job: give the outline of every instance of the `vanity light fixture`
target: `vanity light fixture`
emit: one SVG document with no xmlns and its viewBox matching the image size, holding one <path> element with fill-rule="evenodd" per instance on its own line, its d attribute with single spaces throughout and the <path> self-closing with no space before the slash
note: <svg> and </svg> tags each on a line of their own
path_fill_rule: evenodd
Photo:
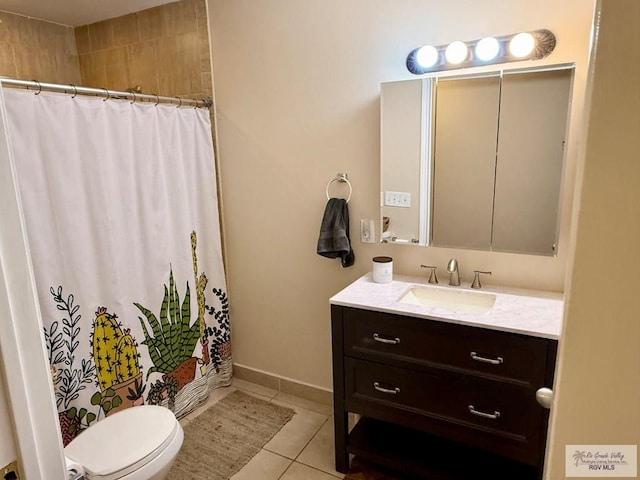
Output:
<svg viewBox="0 0 640 480">
<path fill-rule="evenodd" d="M 492 37 L 486 37 L 477 42 L 475 47 L 474 52 L 477 59 L 484 62 L 489 62 L 495 59 L 499 55 L 500 51 L 500 43 L 496 38 Z"/>
<path fill-rule="evenodd" d="M 477 40 L 463 42 L 455 41 L 447 45 L 418 47 L 409 53 L 406 63 L 408 70 L 412 73 L 418 75 L 430 72 L 508 62 L 528 60 L 538 60 L 546 57 L 552 52 L 556 44 L 556 37 L 551 31 L 543 29 L 533 31 L 494 37 L 487 37 Z"/>
<path fill-rule="evenodd" d="M 469 51 L 467 44 L 461 41 L 454 41 L 447 46 L 445 50 L 445 58 L 447 62 L 454 65 L 458 65 L 468 59 Z"/>
<path fill-rule="evenodd" d="M 531 34 L 527 32 L 523 32 L 516 35 L 510 40 L 509 45 L 509 52 L 514 56 L 518 58 L 522 58 L 530 55 L 533 50 L 535 46 L 535 39 Z"/>
<path fill-rule="evenodd" d="M 428 45 L 418 49 L 416 53 L 416 61 L 422 66 L 426 68 L 434 66 L 439 60 L 439 56 L 440 54 L 436 48 L 432 46 Z"/>
</svg>

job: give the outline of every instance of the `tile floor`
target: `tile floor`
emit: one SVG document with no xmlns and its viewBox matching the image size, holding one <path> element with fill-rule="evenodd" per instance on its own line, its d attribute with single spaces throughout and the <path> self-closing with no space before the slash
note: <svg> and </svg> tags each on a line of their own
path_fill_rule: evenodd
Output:
<svg viewBox="0 0 640 480">
<path fill-rule="evenodd" d="M 230 480 L 332 480 L 341 479 L 345 476 L 334 469 L 333 425 L 332 407 L 290 395 L 281 393 L 275 390 L 234 378 L 231 386 L 214 390 L 206 403 L 182 419 L 183 426 L 200 413 L 232 391 L 239 389 L 258 397 L 294 409 L 296 414 L 263 448 L 259 453 L 236 474 Z"/>
</svg>

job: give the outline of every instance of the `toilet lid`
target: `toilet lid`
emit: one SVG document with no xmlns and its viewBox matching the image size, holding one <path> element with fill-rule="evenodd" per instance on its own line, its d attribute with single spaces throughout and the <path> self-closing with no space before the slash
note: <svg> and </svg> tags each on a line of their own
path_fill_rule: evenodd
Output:
<svg viewBox="0 0 640 480">
<path fill-rule="evenodd" d="M 83 467 L 89 479 L 116 479 L 137 469 L 159 455 L 172 440 L 179 425 L 173 413 L 164 407 L 143 405 L 122 410 L 90 426 L 64 448 L 64 455 Z"/>
</svg>

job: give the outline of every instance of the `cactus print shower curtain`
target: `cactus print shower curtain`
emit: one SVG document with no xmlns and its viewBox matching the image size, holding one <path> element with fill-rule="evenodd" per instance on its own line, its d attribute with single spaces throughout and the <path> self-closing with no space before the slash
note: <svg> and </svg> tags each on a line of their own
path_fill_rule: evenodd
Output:
<svg viewBox="0 0 640 480">
<path fill-rule="evenodd" d="M 207 399 L 209 389 L 230 383 L 231 366 L 228 306 L 221 251 L 215 169 L 209 115 L 207 110 L 99 98 L 11 89 L 3 90 L 14 166 L 17 176 L 44 329 L 43 333 L 51 368 L 62 436 L 65 445 L 84 429 L 119 410 L 144 404 L 160 404 L 182 416 Z"/>
</svg>

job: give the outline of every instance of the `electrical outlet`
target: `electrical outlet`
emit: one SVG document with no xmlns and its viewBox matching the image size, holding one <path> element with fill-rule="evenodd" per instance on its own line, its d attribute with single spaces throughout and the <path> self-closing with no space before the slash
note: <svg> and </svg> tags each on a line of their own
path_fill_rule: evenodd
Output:
<svg viewBox="0 0 640 480">
<path fill-rule="evenodd" d="M 384 206 L 391 206 L 409 208 L 411 205 L 411 193 L 402 192 L 384 191 Z"/>
<path fill-rule="evenodd" d="M 374 220 L 369 220 L 361 219 L 361 243 L 374 243 Z"/>
<path fill-rule="evenodd" d="M 2 480 L 20 480 L 20 477 L 18 469 L 18 461 L 14 461 L 9 464 L 5 466 L 0 469 L 0 473 L 2 476 Z"/>
</svg>

